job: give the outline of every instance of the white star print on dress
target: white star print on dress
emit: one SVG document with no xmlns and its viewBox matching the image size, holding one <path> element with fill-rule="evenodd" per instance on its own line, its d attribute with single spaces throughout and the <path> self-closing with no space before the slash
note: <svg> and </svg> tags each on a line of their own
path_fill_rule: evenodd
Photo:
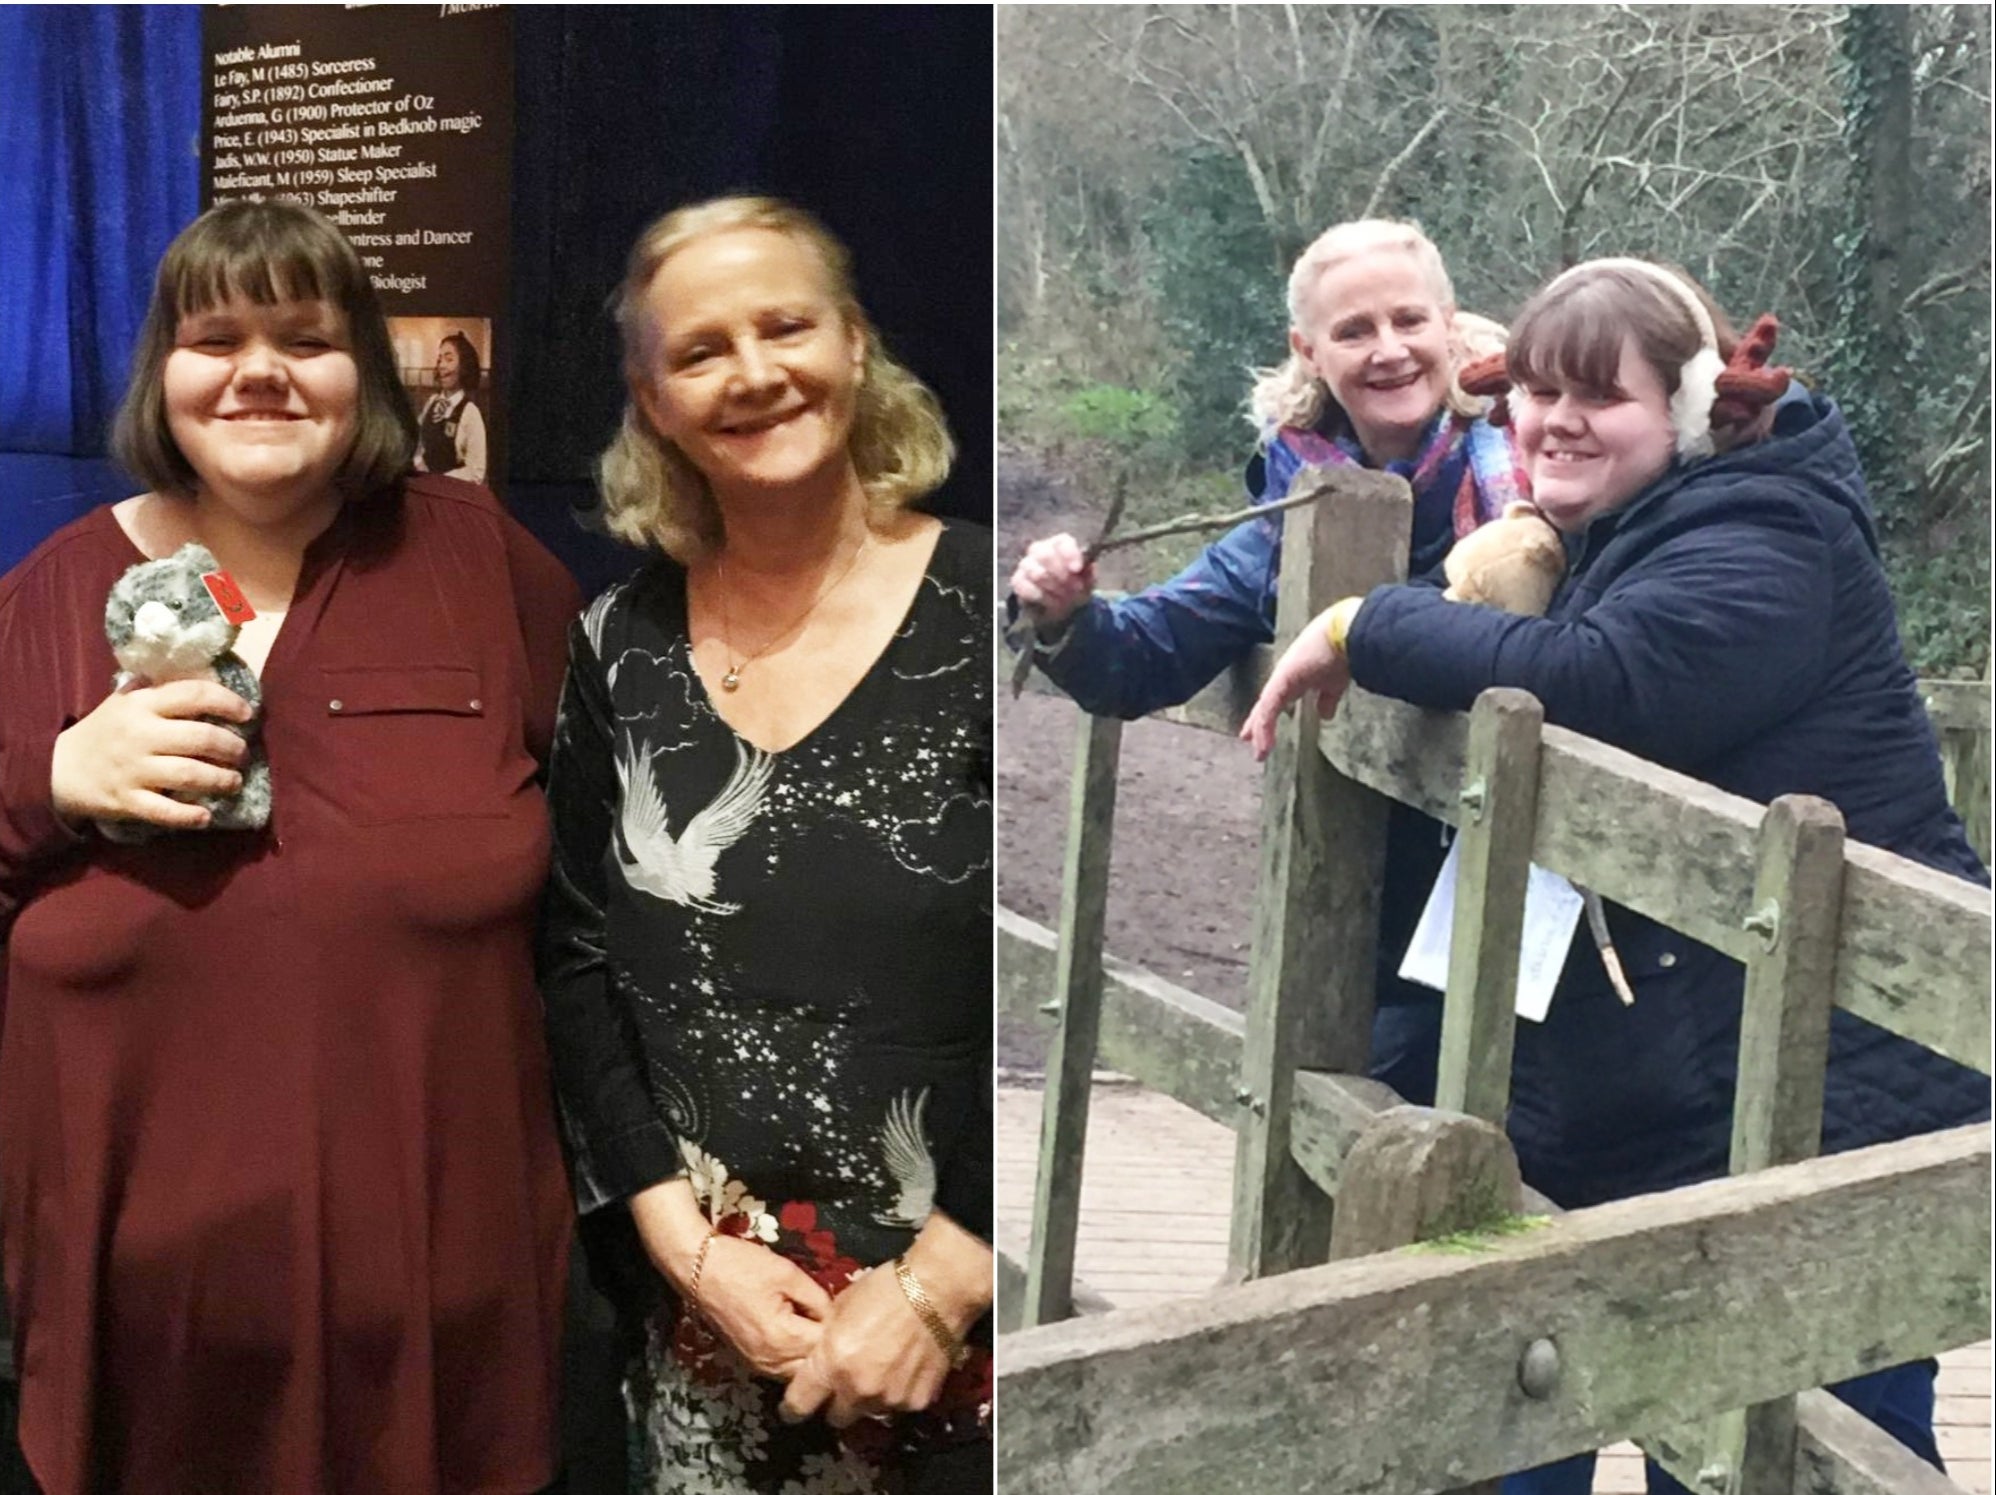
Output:
<svg viewBox="0 0 1996 1495">
<path fill-rule="evenodd" d="M 735 913 L 738 906 L 713 900 L 719 854 L 739 839 L 760 810 L 775 762 L 770 756 L 736 741 L 736 769 L 713 801 L 690 819 L 676 841 L 668 829 L 668 811 L 650 767 L 657 750 L 630 743 L 635 762 L 620 753 L 614 761 L 622 792 L 620 868 L 630 886 L 651 896 L 717 914 Z"/>
</svg>

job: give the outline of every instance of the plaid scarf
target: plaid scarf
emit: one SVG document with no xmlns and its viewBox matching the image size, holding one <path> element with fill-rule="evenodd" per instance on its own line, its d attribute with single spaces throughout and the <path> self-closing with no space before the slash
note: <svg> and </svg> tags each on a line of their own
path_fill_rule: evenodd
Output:
<svg viewBox="0 0 1996 1495">
<path fill-rule="evenodd" d="M 1509 501 L 1529 498 L 1529 483 L 1523 462 L 1506 431 L 1481 420 L 1455 415 L 1445 409 L 1438 414 L 1413 458 L 1385 463 L 1382 470 L 1407 478 L 1415 496 L 1415 534 L 1440 533 L 1446 524 L 1457 540 L 1500 514 Z M 1354 438 L 1346 435 L 1329 436 L 1314 430 L 1286 427 L 1278 434 L 1309 465 L 1373 467 Z"/>
</svg>

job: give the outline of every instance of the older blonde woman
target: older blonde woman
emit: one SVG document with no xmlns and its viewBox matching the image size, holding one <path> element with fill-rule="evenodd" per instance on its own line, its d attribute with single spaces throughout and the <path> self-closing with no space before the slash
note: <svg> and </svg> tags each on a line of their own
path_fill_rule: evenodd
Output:
<svg viewBox="0 0 1996 1495">
<path fill-rule="evenodd" d="M 660 552 L 649 567 L 594 602 L 575 629 L 551 783 L 558 856 L 542 962 L 558 1079 L 588 1234 L 637 1244 L 612 1292 L 643 1343 L 628 1380 L 649 1491 L 869 1490 L 888 1477 L 935 1489 L 988 1489 L 990 1248 L 989 672 L 978 644 L 989 619 L 989 538 L 909 509 L 943 480 L 953 449 L 931 395 L 886 354 L 855 298 L 845 251 L 806 214 L 770 199 L 728 198 L 672 212 L 642 235 L 617 302 L 631 399 L 621 433 L 601 464 L 606 516 L 618 535 Z"/>
<path fill-rule="evenodd" d="M 1363 219 L 1334 226 L 1296 260 L 1288 286 L 1290 358 L 1255 384 L 1249 406 L 1263 440 L 1248 470 L 1248 487 L 1259 504 L 1279 501 L 1306 465 L 1347 465 L 1389 469 L 1407 478 L 1415 491 L 1410 570 L 1416 575 L 1438 565 L 1454 541 L 1525 494 L 1523 473 L 1508 433 L 1482 419 L 1483 403 L 1464 393 L 1454 375 L 1463 362 L 1502 347 L 1503 328 L 1459 309 L 1437 246 L 1412 223 Z M 1057 535 L 1031 545 L 1012 576 L 1014 601 L 1034 614 L 1040 641 L 1036 660 L 1049 678 L 1090 713 L 1133 718 L 1188 699 L 1220 672 L 1273 638 L 1281 521 L 1263 517 L 1235 527 L 1164 584 L 1113 602 L 1093 596 L 1094 576 L 1073 536 Z M 1442 828 L 1409 808 L 1395 806 L 1386 868 L 1372 1072 L 1413 1102 L 1432 1099 L 1439 1007 L 1431 991 L 1399 979 L 1396 971 L 1443 858 Z"/>
</svg>

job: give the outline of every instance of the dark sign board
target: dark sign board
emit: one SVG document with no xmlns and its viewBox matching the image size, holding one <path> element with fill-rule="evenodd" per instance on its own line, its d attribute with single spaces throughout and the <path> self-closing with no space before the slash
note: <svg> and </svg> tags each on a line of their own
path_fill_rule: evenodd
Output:
<svg viewBox="0 0 1996 1495">
<path fill-rule="evenodd" d="M 203 204 L 283 196 L 311 203 L 340 226 L 361 254 L 390 323 L 399 366 L 422 425 L 421 466 L 497 486 L 506 427 L 497 399 L 506 365 L 510 175 L 513 130 L 512 25 L 506 9 L 488 5 L 376 6 L 210 6 L 204 10 Z"/>
</svg>

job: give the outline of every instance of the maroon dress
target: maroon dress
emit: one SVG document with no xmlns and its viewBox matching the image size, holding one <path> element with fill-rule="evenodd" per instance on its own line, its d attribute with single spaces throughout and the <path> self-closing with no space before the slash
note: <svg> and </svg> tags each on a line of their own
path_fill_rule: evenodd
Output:
<svg viewBox="0 0 1996 1495">
<path fill-rule="evenodd" d="M 101 626 L 107 590 L 139 556 L 107 508 L 59 531 L 0 583 L 0 995 L 0 1225 L 21 1382 L 20 1443 L 46 1495 L 102 1491 L 325 1495 L 522 1495 L 553 1479 L 560 1336 L 570 1217 L 532 965 L 532 933 L 550 849 L 540 785 L 577 594 L 565 572 L 478 487 L 428 476 L 393 494 L 350 506 L 312 548 L 261 679 L 274 814 L 266 831 L 179 833 L 133 847 L 65 832 L 47 806 L 52 738 L 104 698 L 115 668 Z"/>
</svg>

